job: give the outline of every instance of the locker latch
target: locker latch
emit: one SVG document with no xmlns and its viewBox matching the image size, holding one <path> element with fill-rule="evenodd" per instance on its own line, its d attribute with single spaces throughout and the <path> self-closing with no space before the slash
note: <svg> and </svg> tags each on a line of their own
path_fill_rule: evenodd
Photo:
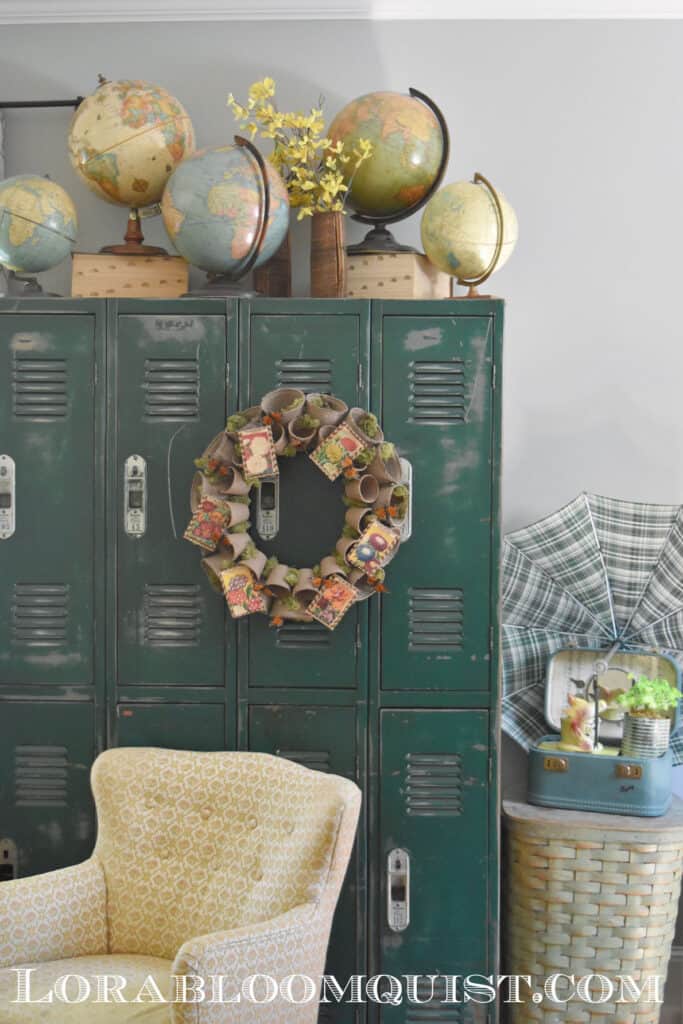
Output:
<svg viewBox="0 0 683 1024">
<path fill-rule="evenodd" d="M 413 510 L 413 470 L 412 465 L 406 458 L 400 457 L 401 475 L 401 484 L 408 488 L 408 507 L 407 512 L 400 529 L 400 535 L 401 543 L 408 541 L 412 534 Z"/>
<path fill-rule="evenodd" d="M 268 541 L 276 537 L 279 530 L 279 477 L 262 478 L 260 485 L 256 490 L 256 529 L 261 539 Z"/>
<path fill-rule="evenodd" d="M 17 847 L 13 840 L 6 838 L 0 838 L 0 881 L 8 881 L 17 877 L 18 871 L 18 864 Z"/>
<path fill-rule="evenodd" d="M 0 541 L 10 538 L 15 532 L 16 519 L 15 468 L 14 460 L 8 455 L 2 454 L 0 458 Z"/>
<path fill-rule="evenodd" d="M 405 849 L 397 848 L 389 852 L 387 859 L 387 922 L 390 929 L 395 932 L 403 931 L 408 927 L 410 920 L 410 862 L 409 855 Z"/>
<path fill-rule="evenodd" d="M 141 456 L 133 454 L 127 458 L 124 465 L 124 530 L 128 536 L 137 538 L 144 535 L 147 523 L 147 468 L 145 459 Z"/>
</svg>

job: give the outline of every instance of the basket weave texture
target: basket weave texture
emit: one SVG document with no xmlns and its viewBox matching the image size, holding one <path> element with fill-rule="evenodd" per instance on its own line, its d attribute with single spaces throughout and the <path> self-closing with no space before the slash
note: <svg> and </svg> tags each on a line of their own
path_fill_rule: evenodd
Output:
<svg viewBox="0 0 683 1024">
<path fill-rule="evenodd" d="M 683 804 L 676 800 L 671 811 L 662 818 L 637 818 L 556 810 L 509 802 L 504 804 L 506 832 L 505 915 L 505 974 L 532 975 L 533 991 L 542 992 L 545 979 L 552 974 L 576 975 L 576 979 L 590 975 L 602 975 L 618 984 L 620 976 L 631 976 L 640 987 L 650 976 L 666 977 L 675 929 L 683 866 Z M 530 1001 L 506 1007 L 509 1024 L 607 1024 L 658 1024 L 661 1006 L 645 993 L 640 1001 L 596 1003 L 575 999 L 563 1004 Z"/>
</svg>

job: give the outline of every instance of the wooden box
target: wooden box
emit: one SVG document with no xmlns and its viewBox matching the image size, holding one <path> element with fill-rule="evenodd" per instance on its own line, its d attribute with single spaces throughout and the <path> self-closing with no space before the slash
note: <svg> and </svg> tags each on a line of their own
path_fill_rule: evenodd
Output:
<svg viewBox="0 0 683 1024">
<path fill-rule="evenodd" d="M 396 299 L 431 299 L 448 298 L 451 294 L 451 277 L 438 270 L 422 253 L 369 253 L 347 257 L 347 284 L 346 297 Z"/>
<path fill-rule="evenodd" d="M 188 292 L 189 268 L 185 260 L 176 256 L 127 256 L 102 253 L 74 253 L 72 260 L 72 297 L 131 298 L 176 298 Z"/>
</svg>

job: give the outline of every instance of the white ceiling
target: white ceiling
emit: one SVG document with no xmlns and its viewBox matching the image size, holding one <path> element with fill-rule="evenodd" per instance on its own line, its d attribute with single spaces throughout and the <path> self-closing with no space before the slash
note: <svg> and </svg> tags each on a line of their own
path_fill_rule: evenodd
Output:
<svg viewBox="0 0 683 1024">
<path fill-rule="evenodd" d="M 550 19 L 573 18 L 683 18 L 683 0 L 292 0 L 156 0 L 0 0 L 0 24 L 8 24 L 152 21 L 272 20 L 285 19 L 325 20 L 336 19 L 367 20 Z"/>
</svg>

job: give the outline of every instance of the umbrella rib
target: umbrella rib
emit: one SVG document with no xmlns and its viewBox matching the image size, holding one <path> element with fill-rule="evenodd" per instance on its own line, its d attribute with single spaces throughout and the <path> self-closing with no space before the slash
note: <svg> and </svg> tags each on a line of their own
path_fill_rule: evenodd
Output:
<svg viewBox="0 0 683 1024">
<path fill-rule="evenodd" d="M 604 554 L 601 547 L 588 495 L 585 491 L 583 496 L 596 545 L 599 555 L 605 581 L 605 585 L 608 599 L 613 628 L 613 638 L 618 638 L 619 634 L 617 628 L 615 610 L 612 592 L 604 558 Z"/>
<path fill-rule="evenodd" d="M 642 635 L 642 630 L 651 628 L 660 624 L 670 618 L 682 612 L 683 612 L 683 603 L 677 607 L 649 623 L 645 625 L 640 629 L 635 632 L 624 637 L 624 642 L 627 642 Z"/>
<path fill-rule="evenodd" d="M 505 542 L 533 567 L 535 571 L 541 574 L 549 580 L 576 605 L 594 621 L 600 632 L 607 636 L 610 640 L 614 639 L 607 628 L 603 625 L 591 610 L 573 594 L 563 586 L 548 572 L 543 568 L 539 566 L 521 549 L 507 538 Z"/>
<path fill-rule="evenodd" d="M 674 518 L 666 538 L 662 545 L 656 562 L 653 567 L 651 572 L 646 581 L 641 592 L 627 621 L 622 630 L 622 634 L 625 635 L 642 603 L 652 581 L 661 563 L 665 551 L 682 514 L 683 508 L 680 506 L 678 512 Z M 648 628 L 675 613 L 670 611 L 667 615 L 643 628 Z M 638 632 L 631 634 L 627 636 L 638 636 Z"/>
</svg>

